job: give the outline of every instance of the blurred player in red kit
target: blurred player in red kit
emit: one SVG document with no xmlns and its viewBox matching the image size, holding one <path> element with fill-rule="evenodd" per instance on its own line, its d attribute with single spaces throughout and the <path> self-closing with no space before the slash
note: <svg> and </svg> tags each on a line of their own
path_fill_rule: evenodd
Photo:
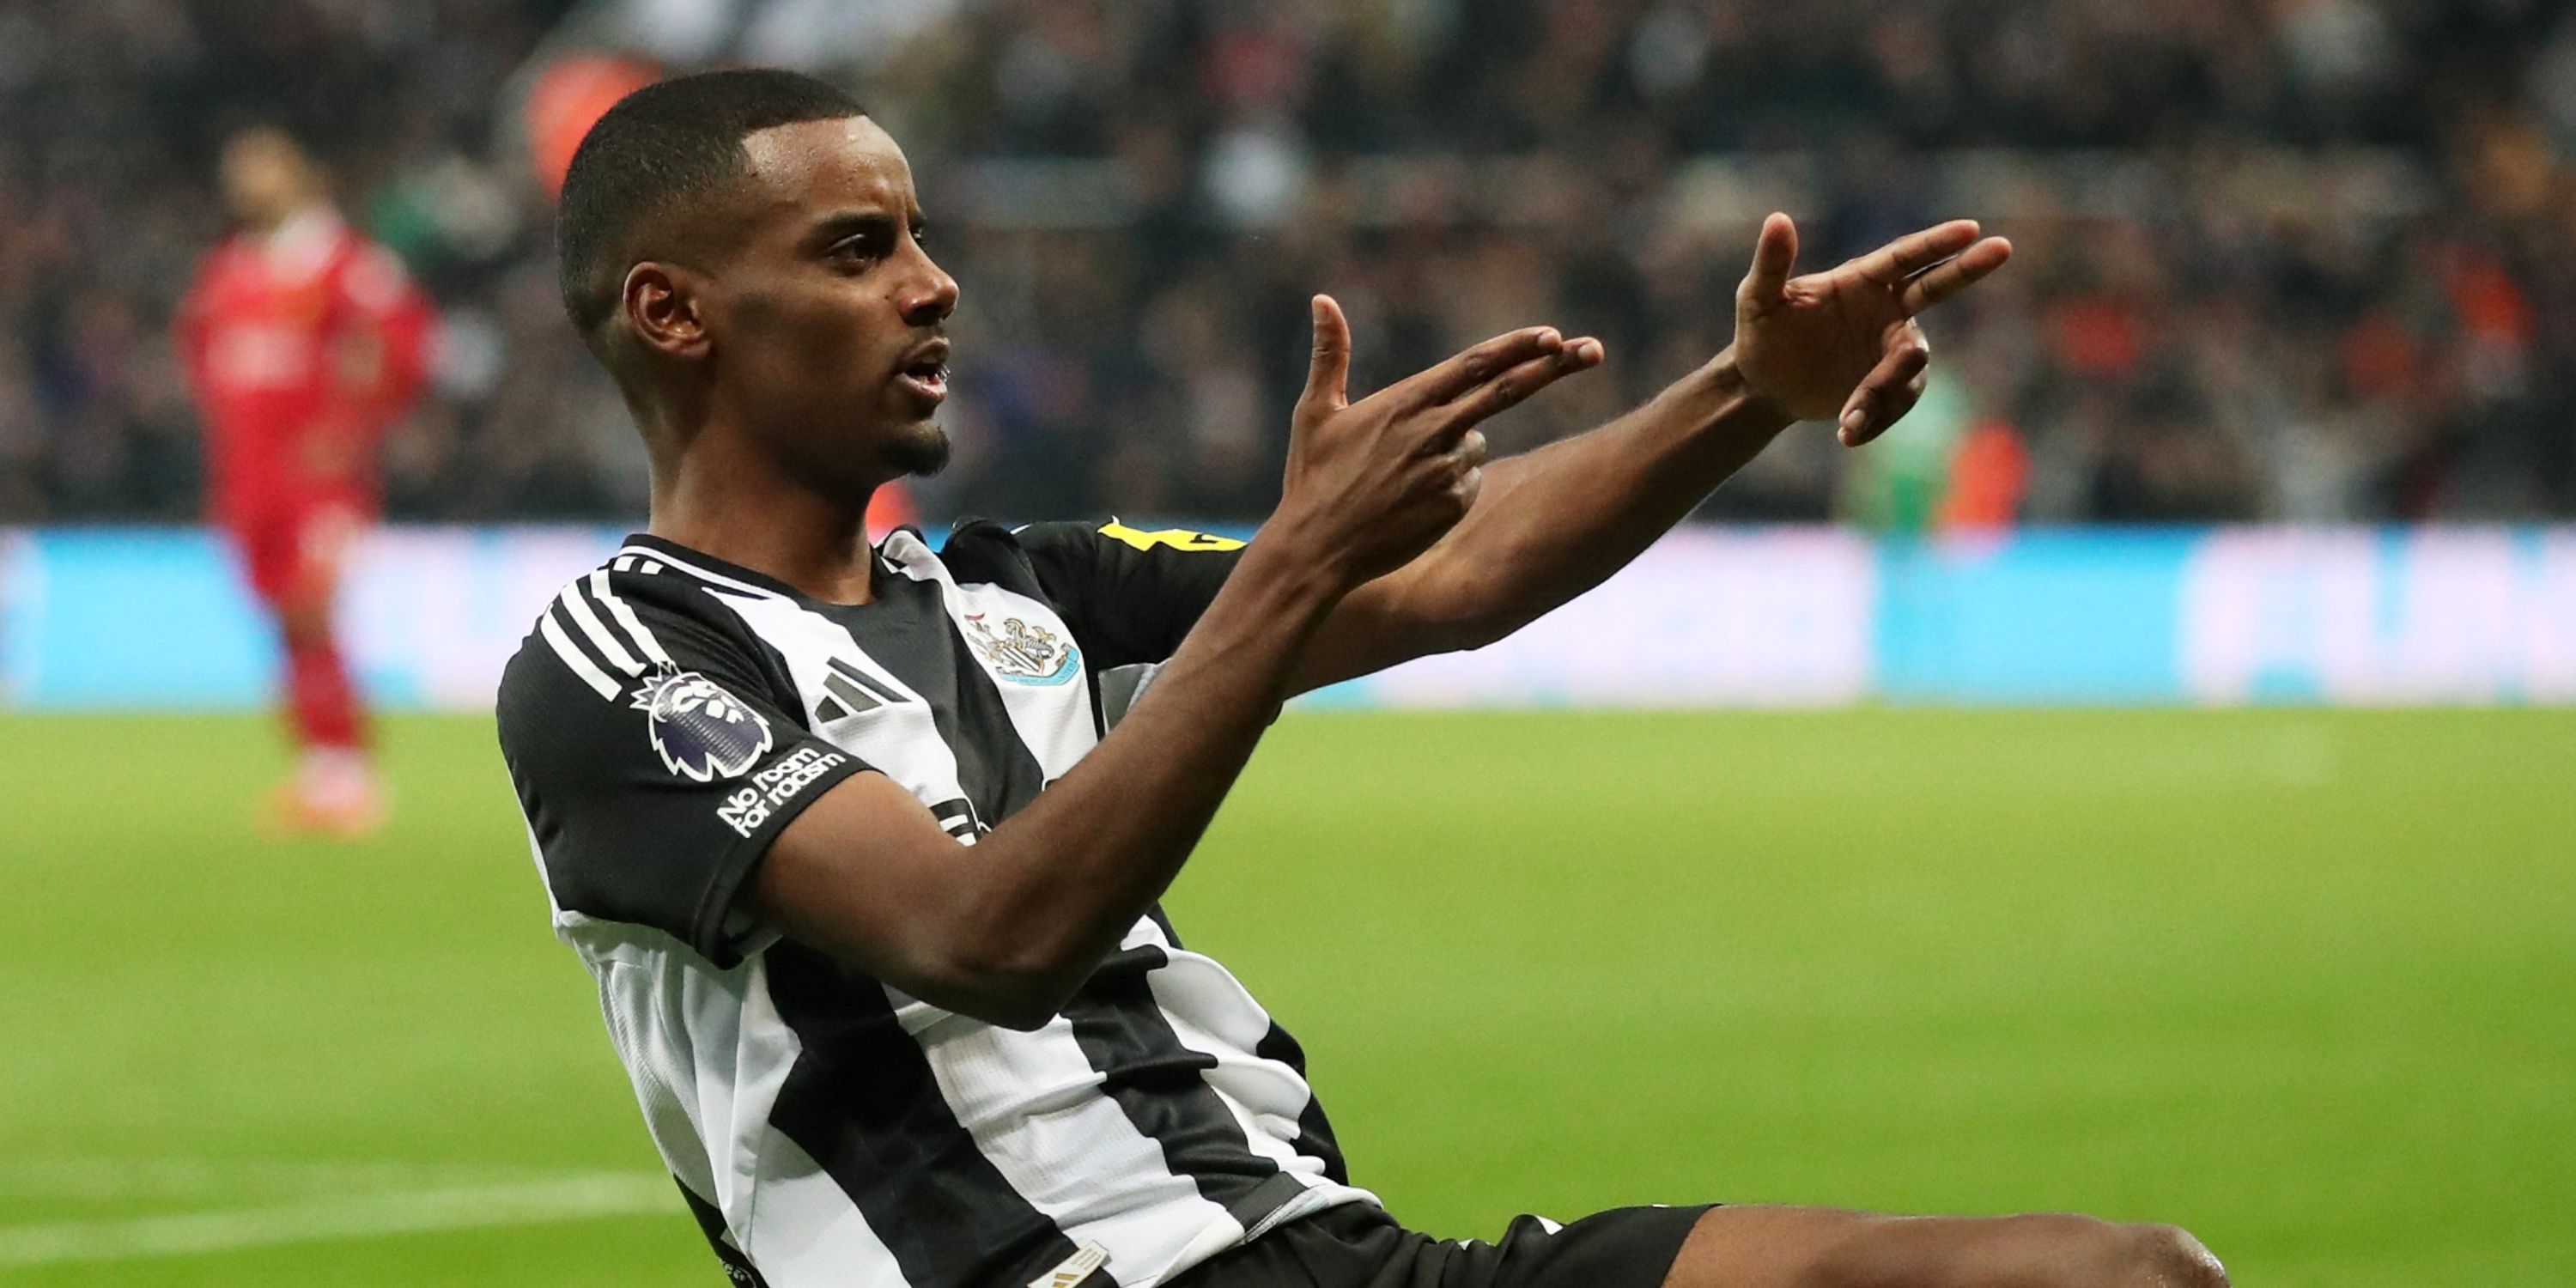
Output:
<svg viewBox="0 0 2576 1288">
<path fill-rule="evenodd" d="M 334 636 L 334 606 L 344 555 L 378 510 L 373 448 L 380 433 L 405 412 L 421 385 L 433 312 L 392 255 L 346 224 L 330 201 L 325 176 L 293 139 L 272 128 L 255 128 L 232 137 L 221 155 L 221 187 L 240 228 L 209 252 L 179 313 L 177 341 L 205 428 L 211 517 L 233 540 L 257 597 L 277 623 L 286 656 L 284 704 L 300 763 L 272 800 L 269 822 L 282 831 L 352 838 L 379 825 L 386 805 L 370 757 L 366 715 Z"/>
</svg>

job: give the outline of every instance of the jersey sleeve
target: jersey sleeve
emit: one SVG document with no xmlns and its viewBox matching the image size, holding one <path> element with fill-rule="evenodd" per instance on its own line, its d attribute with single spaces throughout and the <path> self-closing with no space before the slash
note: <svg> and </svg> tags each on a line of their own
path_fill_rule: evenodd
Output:
<svg viewBox="0 0 2576 1288">
<path fill-rule="evenodd" d="M 1167 660 L 1213 600 L 1247 547 L 1243 541 L 1182 529 L 1142 531 L 1114 520 L 1105 524 L 1051 523 L 1029 525 L 1016 533 L 1043 588 L 1089 654 L 1094 671 Z"/>
<path fill-rule="evenodd" d="M 737 963 L 760 928 L 737 903 L 752 871 L 789 822 L 836 783 L 868 766 L 812 734 L 779 665 L 748 632 L 728 631 L 702 590 L 673 579 L 602 571 L 559 594 L 506 671 L 497 703 L 501 745 L 555 903 L 564 912 L 663 930 L 723 968 Z"/>
</svg>

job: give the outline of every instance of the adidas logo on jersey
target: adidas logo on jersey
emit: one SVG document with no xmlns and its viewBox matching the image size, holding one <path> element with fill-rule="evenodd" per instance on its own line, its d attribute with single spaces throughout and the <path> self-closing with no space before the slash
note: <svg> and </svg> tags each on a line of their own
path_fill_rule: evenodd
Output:
<svg viewBox="0 0 2576 1288">
<path fill-rule="evenodd" d="M 1109 1255 L 1103 1246 L 1095 1242 L 1085 1242 L 1072 1257 L 1068 1258 L 1047 1274 L 1031 1281 L 1027 1288 L 1075 1288 L 1092 1277 L 1107 1261 Z"/>
<path fill-rule="evenodd" d="M 821 682 L 825 694 L 814 707 L 817 723 L 833 724 L 882 707 L 904 702 L 904 696 L 843 658 L 833 657 L 826 661 L 827 672 Z"/>
</svg>

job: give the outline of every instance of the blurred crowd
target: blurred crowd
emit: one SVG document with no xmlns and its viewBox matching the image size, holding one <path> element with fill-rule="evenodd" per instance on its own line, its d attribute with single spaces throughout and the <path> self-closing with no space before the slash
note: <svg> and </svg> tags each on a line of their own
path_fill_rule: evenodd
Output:
<svg viewBox="0 0 2576 1288">
<path fill-rule="evenodd" d="M 1490 332 L 1538 321 L 1604 337 L 1611 362 L 1496 424 L 1498 447 L 1528 447 L 1608 418 L 1720 349 L 1755 223 L 1774 207 L 1798 216 L 1813 266 L 1946 216 L 1975 215 L 2019 245 L 2012 268 L 1929 321 L 1940 376 L 1914 420 L 1882 446 L 1846 454 L 1823 431 L 1795 433 L 1708 504 L 1712 517 L 1922 524 L 1959 511 L 2039 522 L 2498 520 L 2576 516 L 2576 14 L 2565 0 L 1288 0 L 26 0 L 0 8 L 0 523 L 187 518 L 198 504 L 195 421 L 171 360 L 167 319 L 195 259 L 223 231 L 210 171 L 223 132 L 251 120 L 287 125 L 332 166 L 348 213 L 403 256 L 444 310 L 432 398 L 383 447 L 392 513 L 412 519 L 632 518 L 642 509 L 642 459 L 617 403 L 559 317 L 547 209 L 518 119 L 528 68 L 573 48 L 616 48 L 673 67 L 744 61 L 794 64 L 851 84 L 912 154 L 942 260 L 963 281 L 951 471 L 921 490 L 931 513 L 1257 518 L 1267 507 L 1307 349 L 1305 296 L 1330 290 L 1352 314 L 1362 383 L 1392 379 Z"/>
</svg>

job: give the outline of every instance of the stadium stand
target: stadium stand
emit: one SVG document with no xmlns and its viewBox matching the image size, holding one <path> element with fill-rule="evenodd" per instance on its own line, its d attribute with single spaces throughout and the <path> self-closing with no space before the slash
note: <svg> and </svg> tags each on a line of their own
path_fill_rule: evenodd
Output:
<svg viewBox="0 0 2576 1288">
<path fill-rule="evenodd" d="M 919 0 L 863 6 L 768 0 L 35 0 L 0 11 L 0 524 L 191 517 L 198 501 L 195 430 L 171 360 L 167 318 L 191 260 L 220 230 L 209 171 L 222 130 L 252 118 L 286 123 L 335 165 L 349 207 L 410 261 L 447 316 L 433 398 L 386 450 L 393 514 L 416 519 L 621 518 L 640 510 L 642 467 L 613 395 L 582 359 L 552 297 L 546 207 L 513 118 L 530 69 L 577 47 L 614 47 L 674 65 L 790 61 L 854 84 L 913 151 L 946 261 L 964 282 L 957 465 L 924 496 L 933 513 L 1159 513 L 1242 519 L 1264 512 L 1305 350 L 1305 291 L 1341 293 L 1358 328 L 1362 378 L 1401 372 L 1502 325 L 1547 320 L 1606 336 L 1612 365 L 1502 426 L 1499 444 L 1518 448 L 1601 417 L 1719 346 L 1753 222 L 1772 207 L 1800 214 L 1814 263 L 1939 215 L 1978 214 L 2021 247 L 2013 272 L 1934 330 L 1944 380 L 1893 449 L 1847 458 L 1818 433 L 1772 453 L 1709 504 L 1713 517 L 1927 522 L 1952 459 L 2013 462 L 2009 488 L 1982 479 L 1973 512 L 2047 522 L 2497 520 L 2576 516 L 2576 16 L 2557 0 L 2188 0 L 1953 0 L 1824 6 L 1698 0 L 1383 0 L 1247 7 L 1200 0 Z"/>
</svg>

